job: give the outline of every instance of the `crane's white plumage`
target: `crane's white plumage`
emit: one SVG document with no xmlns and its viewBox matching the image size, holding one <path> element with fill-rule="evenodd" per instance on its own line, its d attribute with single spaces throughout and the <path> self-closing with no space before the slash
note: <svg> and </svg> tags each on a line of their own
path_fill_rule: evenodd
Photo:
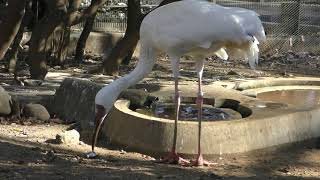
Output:
<svg viewBox="0 0 320 180">
<path fill-rule="evenodd" d="M 248 60 L 256 62 L 256 60 L 249 57 L 252 57 L 249 47 L 254 47 L 251 50 L 257 50 L 256 46 L 259 42 L 265 40 L 265 33 L 260 20 L 255 12 L 250 10 L 239 8 L 233 8 L 225 7 L 204 1 L 186 0 L 179 2 L 173 3 L 169 5 L 161 7 L 152 12 L 146 17 L 142 23 L 141 29 L 142 39 L 148 39 L 156 48 L 166 52 L 170 52 L 182 55 L 186 54 L 195 56 L 200 55 L 209 55 L 213 54 L 221 48 L 225 48 L 233 51 L 237 50 L 248 56 L 249 59 Z"/>
<path fill-rule="evenodd" d="M 95 103 L 104 106 L 108 112 L 122 90 L 136 83 L 140 80 L 152 70 L 157 52 L 162 51 L 174 56 L 179 57 L 186 54 L 197 58 L 216 54 L 220 58 L 224 59 L 228 58 L 227 52 L 235 52 L 248 60 L 251 67 L 254 67 L 258 60 L 258 54 L 259 50 L 258 45 L 260 41 L 265 41 L 266 37 L 262 24 L 257 14 L 253 11 L 241 8 L 224 7 L 219 5 L 204 1 L 198 0 L 186 0 L 175 2 L 158 8 L 148 14 L 144 19 L 141 25 L 140 32 L 140 41 L 141 45 L 140 60 L 133 72 L 119 79 L 100 90 L 96 96 Z"/>
<path fill-rule="evenodd" d="M 196 0 L 185 0 L 177 2 L 171 3 L 156 9 L 148 14 L 144 19 L 141 25 L 140 32 L 140 59 L 135 69 L 129 74 L 113 82 L 99 91 L 96 96 L 95 103 L 104 107 L 107 114 L 122 91 L 145 77 L 151 71 L 155 61 L 157 53 L 160 51 L 167 53 L 171 61 L 172 69 L 175 82 L 175 90 L 176 114 L 172 152 L 163 160 L 167 162 L 177 161 L 178 162 L 182 161 L 176 152 L 177 126 L 180 97 L 178 90 L 179 64 L 179 58 L 183 55 L 189 55 L 195 58 L 198 81 L 198 95 L 197 99 L 199 127 L 198 146 L 198 156 L 196 161 L 196 165 L 211 164 L 203 160 L 201 152 L 200 142 L 201 132 L 201 119 L 203 96 L 201 84 L 204 62 L 204 58 L 214 54 L 223 59 L 228 59 L 228 53 L 232 52 L 242 56 L 247 60 L 253 69 L 258 62 L 259 42 L 266 40 L 264 29 L 260 20 L 255 12 L 248 9 L 224 7 L 206 1 Z M 99 129 L 97 125 L 95 129 Z"/>
</svg>

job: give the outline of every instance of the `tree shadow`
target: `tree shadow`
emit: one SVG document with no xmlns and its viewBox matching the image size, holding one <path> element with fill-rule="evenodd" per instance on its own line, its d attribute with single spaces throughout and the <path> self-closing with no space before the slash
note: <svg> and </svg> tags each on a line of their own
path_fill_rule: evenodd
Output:
<svg viewBox="0 0 320 180">
<path fill-rule="evenodd" d="M 0 169 L 0 176 L 4 179 L 86 179 L 161 179 L 232 179 L 236 180 L 255 179 L 285 179 L 289 180 L 302 179 L 302 177 L 285 174 L 275 174 L 273 169 L 280 169 L 285 166 L 295 163 L 308 167 L 308 164 L 300 162 L 301 154 L 306 148 L 293 147 L 294 145 L 289 146 L 265 153 L 264 156 L 268 156 L 267 161 L 277 161 L 278 158 L 288 153 L 288 149 L 292 150 L 291 156 L 293 160 L 285 164 L 280 165 L 276 162 L 272 164 L 269 169 L 265 167 L 265 160 L 257 160 L 255 164 L 250 164 L 242 170 L 249 175 L 228 175 L 228 172 L 232 173 L 238 167 L 234 164 L 218 165 L 218 167 L 206 168 L 181 167 L 176 165 L 160 164 L 138 158 L 131 158 L 125 155 L 121 156 L 109 155 L 103 155 L 96 159 L 83 159 L 81 153 L 69 150 L 59 149 L 54 149 L 43 144 L 28 142 L 20 142 L 12 139 L 0 137 L 0 142 Z M 319 179 L 314 177 L 303 177 L 303 179 Z M 54 151 L 54 158 L 49 157 L 51 151 Z M 219 172 L 222 167 L 226 173 L 222 174 Z"/>
<path fill-rule="evenodd" d="M 318 151 L 320 152 L 317 148 L 317 139 L 311 139 L 305 141 L 287 144 L 272 147 L 261 150 L 258 150 L 242 154 L 244 156 L 252 157 L 255 161 L 251 164 L 246 167 L 247 171 L 252 174 L 259 174 L 267 177 L 268 176 L 272 175 L 272 177 L 281 176 L 286 178 L 299 179 L 309 179 L 303 176 L 303 170 L 299 170 L 302 167 L 306 169 L 312 168 L 313 169 L 318 169 L 318 172 L 313 172 L 320 174 L 320 161 L 314 159 L 314 163 L 306 160 L 306 155 L 313 152 Z M 294 176 L 290 174 L 298 174 L 302 176 Z M 320 179 L 320 178 L 310 178 L 311 179 Z M 296 172 L 297 168 L 298 172 Z"/>
</svg>

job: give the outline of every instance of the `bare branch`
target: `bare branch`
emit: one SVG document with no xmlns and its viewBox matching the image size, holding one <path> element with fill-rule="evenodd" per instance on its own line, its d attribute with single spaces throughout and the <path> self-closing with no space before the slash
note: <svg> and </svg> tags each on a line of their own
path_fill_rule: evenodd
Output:
<svg viewBox="0 0 320 180">
<path fill-rule="evenodd" d="M 95 14 L 97 11 L 107 0 L 97 0 L 93 3 L 86 9 L 82 12 L 80 12 L 77 10 L 70 12 L 69 19 L 67 23 L 69 25 L 75 25 L 83 21 L 87 18 Z"/>
</svg>

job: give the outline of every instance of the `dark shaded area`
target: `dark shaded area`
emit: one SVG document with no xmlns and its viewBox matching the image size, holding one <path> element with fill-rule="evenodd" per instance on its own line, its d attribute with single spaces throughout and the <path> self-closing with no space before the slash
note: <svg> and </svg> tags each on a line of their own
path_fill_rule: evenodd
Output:
<svg viewBox="0 0 320 180">
<path fill-rule="evenodd" d="M 18 141 L 1 137 L 0 140 L 0 153 L 3 154 L 0 158 L 0 176 L 5 180 L 22 178 L 33 179 L 120 179 L 205 179 L 203 180 L 212 179 L 241 180 L 250 179 L 254 180 L 269 179 L 297 180 L 302 178 L 301 176 L 294 176 L 287 173 L 295 166 L 304 166 L 308 168 L 309 164 L 303 162 L 302 158 L 305 151 L 311 151 L 313 146 L 312 142 L 307 142 L 290 145 L 268 151 L 264 151 L 257 154 L 257 152 L 252 153 L 253 161 L 245 166 L 239 167 L 236 162 L 246 157 L 252 157 L 246 155 L 224 156 L 225 164 L 220 164 L 214 167 L 208 169 L 190 168 L 181 167 L 174 165 L 159 164 L 144 160 L 131 159 L 124 156 L 115 156 L 111 155 L 101 156 L 95 159 L 84 159 L 82 154 L 68 150 L 63 149 L 46 147 L 37 143 L 22 143 Z M 239 169 L 251 175 L 246 176 L 220 175 L 219 173 L 223 168 L 226 172 L 230 171 L 237 172 Z M 307 180 L 316 180 L 320 178 L 310 177 L 302 177 Z M 284 175 L 275 174 L 276 170 Z M 286 156 L 290 156 L 290 158 L 282 158 Z"/>
<path fill-rule="evenodd" d="M 26 0 L 21 1 L 19 0 L 10 0 L 6 9 L 5 8 L 6 12 L 4 15 L 5 16 L 1 21 L 0 25 L 1 23 L 0 35 L 1 33 L 0 40 L 0 60 L 3 59 L 3 58 L 5 54 L 15 37 L 18 32 L 21 23 L 24 15 L 25 13 L 25 6 Z"/>
</svg>

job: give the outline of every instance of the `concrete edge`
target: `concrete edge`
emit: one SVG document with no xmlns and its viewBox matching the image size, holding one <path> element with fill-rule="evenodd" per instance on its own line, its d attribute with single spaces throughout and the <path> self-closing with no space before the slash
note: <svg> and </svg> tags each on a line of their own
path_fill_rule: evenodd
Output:
<svg viewBox="0 0 320 180">
<path fill-rule="evenodd" d="M 262 118 L 256 118 L 254 116 L 244 119 L 228 121 L 210 122 L 204 122 L 202 132 L 202 149 L 205 156 L 215 156 L 220 154 L 241 153 L 282 144 L 300 141 L 320 136 L 320 121 L 316 118 L 320 116 L 320 109 L 309 110 L 280 114 L 273 116 Z M 140 152 L 146 154 L 157 156 L 164 154 L 169 151 L 172 145 L 172 140 L 174 124 L 173 121 L 150 117 L 128 110 L 128 101 L 122 100 L 118 100 L 115 104 L 114 108 L 104 128 L 106 135 L 110 139 L 111 143 L 123 146 L 127 149 Z M 182 154 L 189 156 L 194 156 L 197 152 L 196 146 L 198 129 L 197 122 L 179 122 L 178 127 L 177 151 Z M 273 114 L 272 110 L 267 114 Z"/>
</svg>

